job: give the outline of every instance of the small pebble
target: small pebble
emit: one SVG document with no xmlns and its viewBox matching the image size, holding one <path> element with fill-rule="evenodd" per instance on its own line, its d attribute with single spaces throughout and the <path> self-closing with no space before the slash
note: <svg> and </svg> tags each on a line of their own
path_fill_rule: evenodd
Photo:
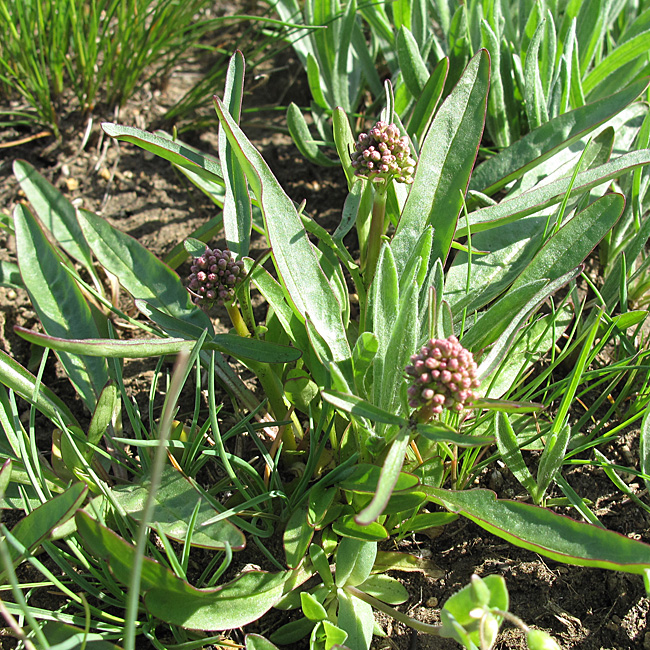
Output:
<svg viewBox="0 0 650 650">
<path fill-rule="evenodd" d="M 74 191 L 78 189 L 79 189 L 79 181 L 75 178 L 66 178 L 65 183 L 68 190 L 69 191 Z"/>
</svg>

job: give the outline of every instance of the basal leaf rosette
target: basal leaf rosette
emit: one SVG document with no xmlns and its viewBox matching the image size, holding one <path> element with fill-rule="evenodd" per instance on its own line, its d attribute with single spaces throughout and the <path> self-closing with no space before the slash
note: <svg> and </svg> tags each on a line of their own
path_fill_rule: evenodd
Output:
<svg viewBox="0 0 650 650">
<path fill-rule="evenodd" d="M 411 157 L 408 137 L 400 135 L 399 129 L 395 124 L 379 121 L 366 133 L 361 133 L 355 145 L 355 150 L 351 155 L 352 165 L 356 175 L 378 183 L 394 180 L 401 183 L 412 183 L 416 161 Z"/>
<path fill-rule="evenodd" d="M 459 412 L 471 406 L 476 396 L 473 389 L 479 388 L 480 383 L 477 377 L 477 366 L 471 353 L 461 345 L 455 336 L 451 336 L 446 339 L 431 339 L 421 348 L 420 352 L 411 356 L 411 363 L 405 369 L 406 374 L 413 379 L 408 390 L 409 406 L 417 410 L 417 420 L 425 422 L 440 414 L 446 409 Z"/>
<path fill-rule="evenodd" d="M 226 249 L 222 250 L 207 248 L 201 256 L 193 258 L 188 288 L 196 305 L 209 306 L 216 304 L 223 305 L 233 301 L 236 287 L 243 281 L 245 274 L 243 260 L 234 260 L 231 250 Z"/>
</svg>

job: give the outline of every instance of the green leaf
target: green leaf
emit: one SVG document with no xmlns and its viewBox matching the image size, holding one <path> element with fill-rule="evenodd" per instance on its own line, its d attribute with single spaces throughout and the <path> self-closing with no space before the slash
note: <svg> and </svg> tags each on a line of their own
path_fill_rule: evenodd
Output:
<svg viewBox="0 0 650 650">
<path fill-rule="evenodd" d="M 273 257 L 277 270 L 298 313 L 305 319 L 308 315 L 316 330 L 329 346 L 333 361 L 349 360 L 351 354 L 343 326 L 340 307 L 333 290 L 322 270 L 293 203 L 283 190 L 262 157 L 223 108 L 221 102 L 216 98 L 216 109 L 222 125 L 246 173 L 250 184 L 259 201 L 264 218 L 267 236 L 273 252 Z"/>
<path fill-rule="evenodd" d="M 521 286 L 514 290 L 509 291 L 486 311 L 482 313 L 468 332 L 464 334 L 461 340 L 463 346 L 469 350 L 477 352 L 483 350 L 499 338 L 508 325 L 511 316 L 520 312 L 547 283 L 545 278 L 539 278 Z M 531 304 L 528 309 L 528 313 L 535 307 Z M 540 298 L 540 302 L 546 298 Z"/>
<path fill-rule="evenodd" d="M 370 367 L 378 349 L 378 343 L 376 335 L 371 332 L 363 332 L 358 338 L 353 349 L 352 358 L 354 382 L 357 393 L 362 395 L 366 393 L 365 382 L 366 373 Z"/>
<path fill-rule="evenodd" d="M 363 541 L 347 537 L 343 537 L 340 542 L 336 554 L 335 583 L 340 589 L 346 585 L 356 586 L 364 582 L 368 577 L 373 567 L 377 552 L 377 542 L 373 541 Z"/>
<path fill-rule="evenodd" d="M 522 176 L 529 170 L 537 166 L 561 150 L 569 146 L 611 118 L 636 99 L 648 86 L 648 80 L 640 80 L 615 94 L 581 107 L 552 119 L 515 142 L 511 146 L 477 166 L 472 175 L 469 189 L 478 190 L 489 195 L 493 194 L 513 180 Z"/>
<path fill-rule="evenodd" d="M 513 222 L 525 216 L 541 211 L 550 206 L 563 201 L 571 187 L 569 198 L 583 194 L 587 191 L 612 179 L 620 176 L 640 165 L 650 164 L 650 149 L 645 149 L 625 154 L 607 163 L 576 175 L 575 181 L 569 176 L 529 190 L 496 205 L 473 211 L 468 216 L 472 234 Z M 467 235 L 466 217 L 462 217 L 456 233 L 458 237 Z"/>
<path fill-rule="evenodd" d="M 224 132 L 220 128 L 218 137 L 219 157 L 222 164 L 223 177 L 225 188 L 225 196 L 223 206 L 223 220 L 227 246 L 239 258 L 248 255 L 252 222 L 252 212 L 246 177 Z M 240 119 L 245 67 L 243 55 L 238 50 L 231 58 L 229 63 L 224 92 L 224 105 L 238 124 Z"/>
<path fill-rule="evenodd" d="M 410 430 L 406 427 L 402 427 L 389 449 L 382 467 L 377 485 L 377 490 L 370 504 L 359 513 L 356 519 L 358 524 L 365 525 L 372 523 L 380 516 L 387 504 L 393 491 L 397 484 L 410 438 Z"/>
<path fill-rule="evenodd" d="M 315 143 L 305 119 L 300 109 L 296 104 L 292 102 L 287 109 L 287 125 L 290 134 L 293 140 L 300 152 L 306 159 L 315 164 L 327 167 L 338 166 L 339 162 L 330 159 L 320 150 L 319 146 Z"/>
<path fill-rule="evenodd" d="M 38 384 L 39 391 L 36 397 L 35 392 L 37 382 L 36 377 L 27 370 L 5 352 L 0 349 L 0 382 L 12 390 L 23 399 L 34 406 L 51 420 L 56 421 L 59 416 L 66 425 L 80 427 L 78 422 L 65 403 L 43 383 Z"/>
<path fill-rule="evenodd" d="M 457 623 L 467 635 L 471 643 L 480 644 L 481 633 L 479 627 L 479 621 L 471 615 L 477 607 L 489 607 L 498 609 L 502 611 L 508 611 L 509 605 L 509 597 L 504 577 L 496 575 L 490 575 L 483 579 L 473 575 L 471 583 L 449 598 L 446 602 L 441 612 L 442 626 L 441 636 L 453 638 L 460 642 L 457 633 L 458 629 L 451 622 Z M 493 639 L 485 639 L 486 647 L 492 647 Z M 476 597 L 478 592 L 485 597 L 480 599 Z M 501 622 L 501 617 L 496 617 L 497 622 Z M 476 590 L 478 585 L 485 589 Z M 477 585 L 475 581 L 480 581 Z"/>
<path fill-rule="evenodd" d="M 103 634 L 87 631 L 79 627 L 52 620 L 49 620 L 42 624 L 42 631 L 52 650 L 81 650 L 84 648 L 88 650 L 122 650 L 121 647 L 103 639 Z"/>
<path fill-rule="evenodd" d="M 166 466 L 163 471 L 161 482 L 155 498 L 155 522 L 169 538 L 182 543 L 187 537 L 188 525 L 197 502 L 201 503 L 191 539 L 192 546 L 223 550 L 227 542 L 233 550 L 242 550 L 245 546 L 245 539 L 240 530 L 226 520 L 203 525 L 208 520 L 214 518 L 215 510 L 192 485 L 189 480 L 171 466 Z M 115 499 L 131 518 L 139 522 L 149 490 L 150 478 L 146 476 L 135 483 L 125 486 L 114 487 L 112 493 Z"/>
<path fill-rule="evenodd" d="M 22 189 L 43 226 L 51 233 L 58 244 L 74 259 L 91 272 L 92 262 L 90 251 L 78 223 L 73 205 L 26 161 L 16 160 L 13 165 L 14 173 Z"/>
<path fill-rule="evenodd" d="M 650 46 L 650 31 L 645 31 L 622 43 L 616 47 L 601 61 L 595 66 L 583 80 L 583 89 L 586 95 L 588 95 L 597 88 L 598 85 L 611 75 L 616 74 L 623 66 L 639 57 L 647 57 Z"/>
<path fill-rule="evenodd" d="M 89 339 L 67 339 L 49 336 L 17 327 L 16 332 L 27 340 L 42 346 L 74 353 L 84 353 L 88 356 L 118 358 L 144 358 L 177 354 L 182 350 L 192 350 L 203 331 L 196 329 L 196 339 L 168 338 L 143 340 Z M 219 351 L 239 359 L 250 360 L 266 363 L 288 363 L 298 360 L 301 355 L 300 351 L 291 347 L 261 340 L 243 337 L 233 334 L 219 334 L 211 337 L 204 343 L 203 349 Z"/>
<path fill-rule="evenodd" d="M 407 572 L 417 572 L 422 573 L 434 579 L 439 579 L 445 577 L 445 571 L 437 567 L 434 562 L 428 559 L 406 553 L 396 552 L 379 551 L 372 571 L 381 573 L 391 570 Z M 457 519 L 457 514 L 452 516 Z M 438 514 L 449 514 L 447 513 L 435 513 Z M 448 521 L 453 521 L 453 518 Z"/>
<path fill-rule="evenodd" d="M 347 646 L 342 645 L 347 639 L 347 633 L 343 630 L 326 620 L 322 621 L 323 631 L 325 632 L 326 650 L 346 650 Z"/>
<path fill-rule="evenodd" d="M 223 185 L 223 178 L 220 164 L 217 160 L 201 153 L 195 149 L 184 144 L 174 141 L 168 136 L 153 134 L 134 127 L 117 125 L 112 123 L 102 123 L 102 128 L 106 134 L 120 141 L 130 142 L 141 148 L 167 160 L 180 167 L 195 173 L 205 180 Z"/>
<path fill-rule="evenodd" d="M 212 332 L 211 321 L 205 313 L 191 303 L 189 294 L 182 284 L 178 275 L 158 259 L 136 240 L 112 227 L 107 221 L 86 210 L 78 210 L 78 216 L 81 227 L 94 254 L 103 267 L 117 277 L 124 288 L 136 299 L 146 300 L 164 312 Z"/>
<path fill-rule="evenodd" d="M 428 224 L 435 230 L 432 258 L 445 261 L 454 235 L 457 220 L 483 131 L 489 81 L 489 57 L 486 51 L 480 51 L 470 62 L 461 79 L 440 108 L 422 145 L 414 180 L 391 246 L 399 273 L 403 271 L 413 246 Z"/>
<path fill-rule="evenodd" d="M 318 529 L 321 525 L 329 509 L 332 505 L 336 496 L 337 492 L 336 488 L 327 488 L 321 483 L 317 483 L 309 492 L 308 520 L 311 526 Z"/>
<path fill-rule="evenodd" d="M 3 286 L 16 289 L 23 289 L 25 288 L 23 284 L 18 265 L 12 262 L 5 260 L 0 260 L 0 286 Z"/>
<path fill-rule="evenodd" d="M 14 212 L 17 255 L 23 281 L 45 331 L 52 336 L 77 336 L 85 338 L 97 338 L 99 334 L 90 309 L 76 283 L 63 267 L 61 261 L 31 214 L 23 205 L 17 205 Z M 97 396 L 108 380 L 106 360 L 60 353 L 58 356 L 69 378 L 89 409 L 93 410 Z"/>
<path fill-rule="evenodd" d="M 516 545 L 563 563 L 624 571 L 641 575 L 650 568 L 650 545 L 626 537 L 590 524 L 578 522 L 565 516 L 556 514 L 547 509 L 519 502 L 497 499 L 492 491 L 480 489 L 456 492 L 423 486 L 419 489 L 426 493 L 435 502 L 470 519 L 486 530 Z"/>
<path fill-rule="evenodd" d="M 533 494 L 534 501 L 538 503 L 542 500 L 546 491 L 563 464 L 571 434 L 571 427 L 567 419 L 563 426 L 557 427 L 554 422 L 551 433 L 545 441 L 545 447 L 539 462 L 537 473 L 537 488 Z"/>
<path fill-rule="evenodd" d="M 487 354 L 482 357 L 478 370 L 478 375 L 481 380 L 489 375 L 505 357 L 512 345 L 517 333 L 535 310 L 552 294 L 567 283 L 579 275 L 581 270 L 579 266 L 574 269 L 550 282 L 533 296 L 516 314 L 511 315 L 506 327 L 499 335 L 499 337 Z M 509 289 L 513 294 L 523 287 L 528 286 L 522 281 L 519 287 Z M 534 275 L 530 274 L 529 279 L 533 282 Z M 503 302 L 507 302 L 507 298 L 503 298 Z"/>
<path fill-rule="evenodd" d="M 448 442 L 464 448 L 488 445 L 493 443 L 494 439 L 491 437 L 476 436 L 459 433 L 442 423 L 432 423 L 430 424 L 417 424 L 417 430 L 419 434 L 428 440 L 439 442 Z"/>
<path fill-rule="evenodd" d="M 614 225 L 619 218 L 625 205 L 625 198 L 619 194 L 607 194 L 577 214 L 562 226 L 546 243 L 512 285 L 511 292 L 517 288 L 540 278 L 546 278 L 551 281 L 555 280 L 579 265 Z"/>
<path fill-rule="evenodd" d="M 323 390 L 321 393 L 324 400 L 330 403 L 336 407 L 359 417 L 363 417 L 375 422 L 381 422 L 398 426 L 404 426 L 408 422 L 403 418 L 383 410 L 366 401 L 359 398 L 353 395 L 344 394 L 337 391 Z"/>
<path fill-rule="evenodd" d="M 545 409 L 544 404 L 532 402 L 519 401 L 496 399 L 486 397 L 476 399 L 473 403 L 473 407 L 488 410 L 492 410 L 505 413 L 518 413 L 537 412 Z M 549 351 L 547 346 L 544 351 Z"/>
<path fill-rule="evenodd" d="M 309 635 L 315 626 L 315 623 L 306 618 L 302 618 L 292 621 L 282 626 L 273 632 L 270 636 L 273 640 L 281 645 L 289 645 L 297 642 Z"/>
<path fill-rule="evenodd" d="M 246 625 L 258 619 L 280 600 L 289 572 L 271 573 L 249 571 L 230 582 L 213 589 L 197 589 L 192 586 L 155 561 L 145 557 L 143 565 L 141 586 L 147 610 L 154 616 L 171 624 L 195 630 L 223 630 Z M 129 584 L 135 552 L 135 548 L 106 527 L 102 526 L 85 512 L 80 511 L 75 515 L 78 531 L 90 552 L 105 561 L 116 579 L 125 584 Z"/>
<path fill-rule="evenodd" d="M 355 141 L 351 128 L 348 116 L 341 107 L 337 107 L 332 114 L 334 140 L 339 158 L 348 182 L 348 189 L 351 190 L 356 181 L 359 186 L 359 190 L 366 185 L 355 179 L 354 169 L 351 163 L 350 152 L 354 149 Z M 341 232 L 341 224 L 339 224 L 333 238 L 337 239 L 337 233 Z M 341 238 L 348 233 L 344 233 L 338 237 Z"/>
<path fill-rule="evenodd" d="M 409 597 L 408 592 L 402 583 L 394 578 L 384 574 L 369 575 L 369 578 L 358 586 L 359 589 L 383 602 L 393 605 L 401 604 L 407 601 Z"/>
<path fill-rule="evenodd" d="M 402 410 L 402 406 L 406 401 L 406 385 L 404 379 L 404 369 L 409 362 L 412 354 L 417 348 L 420 335 L 419 329 L 418 299 L 419 287 L 416 281 L 411 281 L 400 298 L 400 306 L 385 350 L 379 350 L 373 364 L 373 374 L 375 402 L 381 404 L 385 410 L 396 413 Z M 386 433 L 386 427 L 379 426 L 376 430 L 381 435 Z"/>
<path fill-rule="evenodd" d="M 405 84 L 412 96 L 416 99 L 420 98 L 429 78 L 429 73 L 426 64 L 421 55 L 419 46 L 412 34 L 406 26 L 401 26 L 397 35 L 397 52 L 398 60 L 403 79 Z"/>
<path fill-rule="evenodd" d="M 346 646 L 351 650 L 368 650 L 371 644 L 374 625 L 374 618 L 372 608 L 369 604 L 343 591 L 339 596 L 338 626 L 348 634 L 346 641 Z"/>
<path fill-rule="evenodd" d="M 97 445 L 108 428 L 111 424 L 120 406 L 120 395 L 118 387 L 113 383 L 109 383 L 102 391 L 97 402 L 88 430 L 87 439 L 90 444 Z"/>
<path fill-rule="evenodd" d="M 418 142 L 421 142 L 427 132 L 432 120 L 443 92 L 446 79 L 449 67 L 449 59 L 445 57 L 439 61 L 429 77 L 419 97 L 415 96 L 417 100 L 410 118 L 408 122 L 407 132 L 415 137 Z"/>
<path fill-rule="evenodd" d="M 87 496 L 88 492 L 87 486 L 82 483 L 75 483 L 63 493 L 43 503 L 21 520 L 12 528 L 11 533 L 28 551 L 32 551 L 52 535 L 54 529 L 72 518 Z M 19 551 L 10 545 L 10 552 L 14 565 L 22 558 Z"/>
<path fill-rule="evenodd" d="M 507 415 L 498 413 L 495 419 L 495 437 L 498 449 L 502 460 L 517 479 L 531 495 L 535 494 L 537 484 L 525 463 L 524 459 L 515 434 Z"/>
<path fill-rule="evenodd" d="M 545 34 L 546 19 L 542 19 L 539 23 L 533 38 L 529 46 L 525 62 L 525 76 L 524 103 L 529 124 L 531 131 L 548 121 L 548 116 L 546 102 L 546 98 L 542 84 L 539 67 L 539 52 L 542 39 Z"/>
<path fill-rule="evenodd" d="M 309 555 L 313 565 L 327 589 L 331 589 L 334 585 L 334 581 L 327 556 L 321 547 L 315 544 L 311 544 L 309 548 Z"/>
<path fill-rule="evenodd" d="M 277 646 L 276 646 L 265 638 L 259 635 L 255 634 L 247 634 L 245 637 L 245 650 L 278 650 Z"/>
<path fill-rule="evenodd" d="M 4 499 L 5 494 L 11 478 L 12 464 L 11 460 L 6 460 L 0 469 L 0 499 Z"/>
<path fill-rule="evenodd" d="M 316 622 L 327 619 L 327 612 L 321 603 L 316 600 L 316 598 L 307 592 L 300 592 L 301 606 L 304 614 L 308 619 Z"/>
<path fill-rule="evenodd" d="M 356 465 L 339 480 L 338 486 L 343 489 L 355 492 L 373 494 L 376 492 L 381 470 L 381 468 L 375 465 L 360 463 Z M 419 485 L 419 480 L 416 476 L 401 471 L 392 492 L 399 492 L 411 489 Z"/>
<path fill-rule="evenodd" d="M 373 522 L 366 525 L 357 524 L 354 515 L 350 514 L 337 518 L 332 524 L 332 529 L 337 535 L 362 541 L 373 542 L 382 541 L 388 539 L 389 535 L 385 527 L 377 522 Z"/>
<path fill-rule="evenodd" d="M 283 542 L 285 553 L 287 566 L 291 568 L 296 568 L 301 564 L 307 552 L 314 534 L 314 529 L 310 524 L 308 519 L 306 507 L 301 507 L 294 511 L 288 521 L 283 536 Z"/>
<path fill-rule="evenodd" d="M 643 418 L 640 430 L 640 447 L 639 452 L 640 470 L 645 475 L 643 481 L 650 490 L 650 479 L 646 478 L 646 477 L 650 476 L 650 410 L 648 410 Z"/>
</svg>

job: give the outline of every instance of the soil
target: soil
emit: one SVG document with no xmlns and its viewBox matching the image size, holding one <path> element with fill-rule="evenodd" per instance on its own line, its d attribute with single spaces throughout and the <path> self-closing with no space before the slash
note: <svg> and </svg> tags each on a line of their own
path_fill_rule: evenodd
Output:
<svg viewBox="0 0 650 650">
<path fill-rule="evenodd" d="M 549 631 L 566 650 L 650 649 L 648 618 L 650 605 L 640 576 L 559 564 L 517 548 L 462 519 L 446 526 L 434 540 L 419 534 L 401 542 L 399 548 L 431 559 L 440 570 L 432 575 L 394 573 L 407 587 L 411 600 L 399 609 L 422 621 L 436 623 L 440 606 L 475 574 L 504 576 L 511 596 L 511 611 L 530 625 Z M 173 74 L 164 91 L 144 87 L 118 115 L 95 115 L 86 144 L 81 145 L 86 123 L 73 115 L 65 122 L 63 143 L 42 139 L 0 150 L 0 211 L 9 216 L 21 195 L 11 171 L 12 160 L 26 159 L 71 199 L 96 212 L 161 257 L 215 213 L 215 205 L 164 162 L 154 159 L 135 147 L 117 143 L 104 136 L 98 124 L 105 119 L 152 130 L 166 105 L 171 105 L 187 83 L 182 69 Z M 304 161 L 284 131 L 283 111 L 258 112 L 242 126 L 260 150 L 292 200 L 307 200 L 307 209 L 326 226 L 335 224 L 346 194 L 342 170 L 318 168 Z M 650 543 L 650 516 L 616 489 L 598 468 L 577 466 L 564 475 L 581 495 L 594 501 L 594 510 L 607 528 Z M 298 63 L 286 52 L 267 70 L 257 71 L 255 93 L 246 92 L 245 108 L 286 105 L 291 101 L 307 106 L 306 80 Z M 0 347 L 22 364 L 33 366 L 30 346 L 13 332 L 14 325 L 37 329 L 37 319 L 25 291 L 0 288 Z M 417 634 L 382 615 L 379 619 L 389 636 L 375 639 L 372 648 L 405 650 L 458 648 L 455 642 Z M 89 417 L 53 356 L 48 360 L 43 381 L 86 423 Z M 129 390 L 141 406 L 147 404 L 155 363 L 136 360 L 124 366 Z M 216 130 L 183 132 L 183 139 L 209 152 L 216 149 Z M 506 624 L 495 647 L 517 649 L 526 647 L 522 632 Z M 496 485 L 498 494 L 518 498 L 524 496 L 515 480 L 504 471 Z M 245 631 L 269 632 L 283 622 L 283 614 L 274 611 Z M 620 442 L 605 451 L 610 459 L 629 466 L 639 454 L 624 454 Z M 14 259 L 14 240 L 1 230 L 0 249 L 5 259 Z M 51 425 L 44 419 L 40 429 L 43 449 L 48 450 Z M 626 449 L 638 449 L 638 429 L 626 432 Z M 219 327 L 227 328 L 225 311 L 215 309 L 211 314 Z M 252 548 L 245 552 L 241 562 L 261 562 Z M 1 647 L 13 647 L 8 638 L 0 636 Z M 640 495 L 644 486 L 632 483 L 630 487 Z M 159 409 L 162 395 L 157 396 L 155 408 Z M 232 638 L 242 641 L 239 631 Z"/>
</svg>

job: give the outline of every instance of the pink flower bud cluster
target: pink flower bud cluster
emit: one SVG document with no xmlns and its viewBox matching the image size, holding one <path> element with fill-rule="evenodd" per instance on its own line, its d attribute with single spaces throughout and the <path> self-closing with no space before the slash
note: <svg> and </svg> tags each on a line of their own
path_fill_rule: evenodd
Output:
<svg viewBox="0 0 650 650">
<path fill-rule="evenodd" d="M 413 380 L 408 392 L 410 406 L 421 410 L 420 415 L 427 419 L 436 414 L 440 414 L 445 409 L 460 411 L 471 404 L 476 396 L 473 390 L 481 385 L 477 377 L 477 367 L 472 354 L 460 344 L 455 336 L 451 336 L 446 339 L 430 339 L 421 349 L 419 353 L 411 356 L 411 363 L 404 370 Z"/>
<path fill-rule="evenodd" d="M 367 178 L 375 182 L 383 182 L 394 178 L 397 182 L 409 184 L 413 182 L 414 169 L 416 162 L 410 155 L 409 141 L 406 136 L 400 136 L 400 131 L 395 124 L 378 121 L 368 133 L 361 133 L 355 146 L 355 151 L 351 154 L 352 166 L 355 170 L 355 175 Z"/>
<path fill-rule="evenodd" d="M 209 305 L 216 303 L 220 305 L 233 300 L 235 287 L 242 281 L 245 275 L 243 260 L 234 261 L 231 251 L 227 249 L 223 250 L 206 248 L 205 252 L 199 257 L 193 259 L 188 287 L 193 297 L 193 302 L 198 305 Z"/>
</svg>

